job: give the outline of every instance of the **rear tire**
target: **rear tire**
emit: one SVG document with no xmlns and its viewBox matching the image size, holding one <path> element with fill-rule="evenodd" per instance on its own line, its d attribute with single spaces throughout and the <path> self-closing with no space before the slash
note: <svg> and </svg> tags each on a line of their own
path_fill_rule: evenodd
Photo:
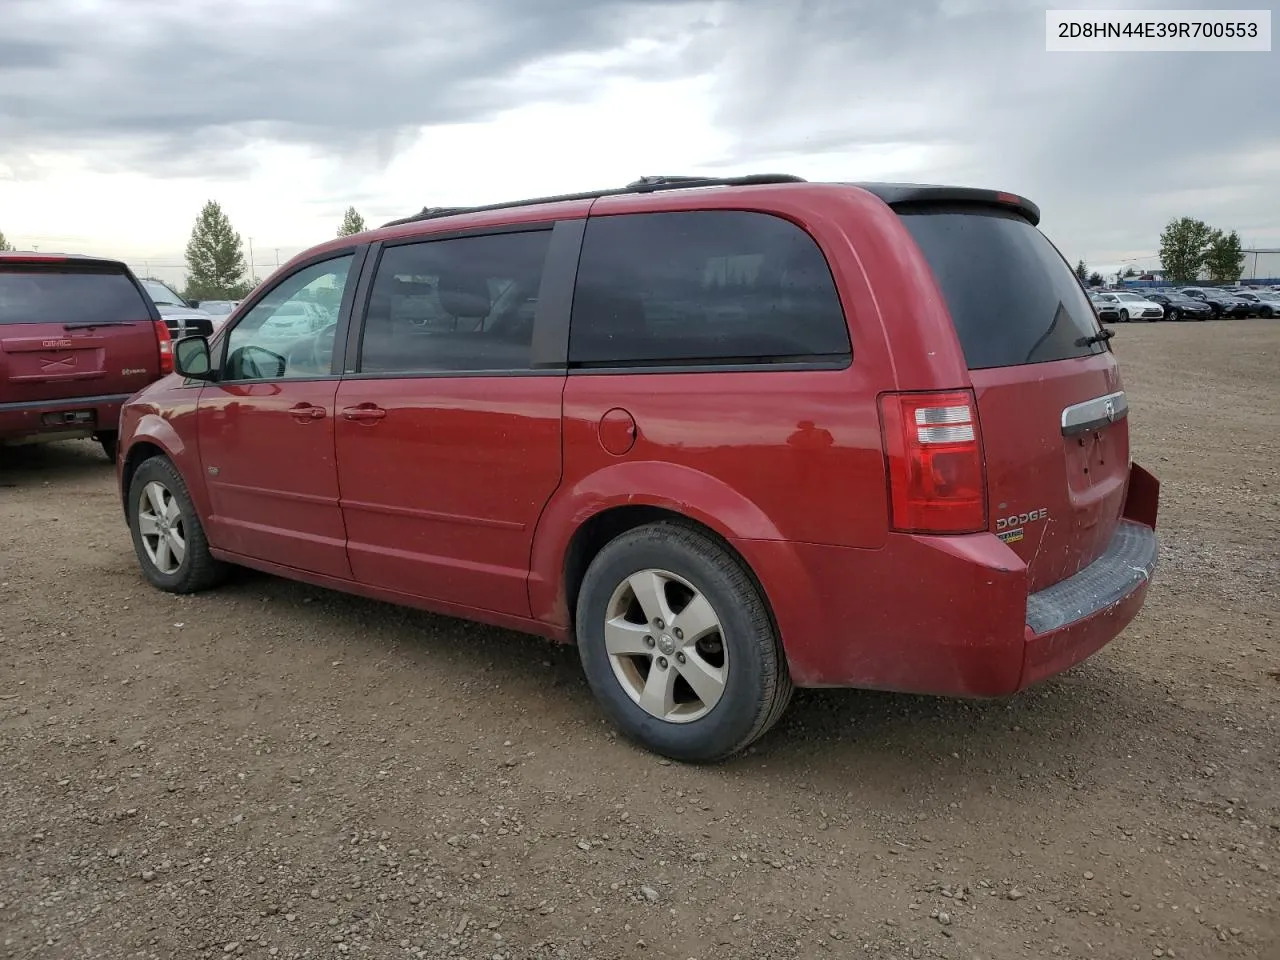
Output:
<svg viewBox="0 0 1280 960">
<path fill-rule="evenodd" d="M 794 693 L 784 654 L 764 598 L 744 564 L 721 543 L 689 524 L 661 521 L 624 533 L 606 545 L 591 563 L 581 585 L 575 617 L 578 648 L 587 681 L 604 711 L 624 735 L 657 754 L 685 762 L 714 762 L 738 753 L 767 732 L 783 714 Z"/>
<path fill-rule="evenodd" d="M 174 464 L 164 456 L 155 456 L 143 462 L 134 473 L 128 492 L 127 515 L 136 555 L 145 578 L 158 589 L 177 594 L 193 593 L 216 586 L 226 575 L 227 567 L 211 555 L 206 537 L 186 485 Z"/>
<path fill-rule="evenodd" d="M 118 442 L 118 433 L 114 431 L 96 434 L 95 438 L 100 445 L 108 460 L 115 464 L 117 458 Z"/>
</svg>

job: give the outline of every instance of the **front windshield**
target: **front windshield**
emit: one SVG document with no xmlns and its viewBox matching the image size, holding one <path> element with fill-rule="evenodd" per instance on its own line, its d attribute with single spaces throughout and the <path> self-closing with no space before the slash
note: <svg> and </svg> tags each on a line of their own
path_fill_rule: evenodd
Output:
<svg viewBox="0 0 1280 960">
<path fill-rule="evenodd" d="M 143 285 L 148 294 L 157 305 L 180 306 L 186 305 L 177 294 L 160 281 L 143 281 Z"/>
</svg>

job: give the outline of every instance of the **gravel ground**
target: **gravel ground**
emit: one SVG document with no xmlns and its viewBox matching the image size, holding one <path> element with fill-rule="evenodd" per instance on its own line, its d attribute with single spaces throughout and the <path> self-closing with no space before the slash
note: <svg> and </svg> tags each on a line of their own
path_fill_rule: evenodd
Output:
<svg viewBox="0 0 1280 960">
<path fill-rule="evenodd" d="M 176 599 L 143 585 L 115 499 L 111 468 L 89 442 L 2 453 L 0 480 L 0 957 L 344 957 L 556 958 L 903 957 L 1280 958 L 1280 644 L 1278 624 L 1280 322 L 1121 326 L 1115 341 L 1131 392 L 1136 455 L 1164 480 L 1162 563 L 1145 612 L 1116 643 L 1076 670 L 1005 702 L 962 702 L 854 692 L 801 692 L 784 722 L 747 755 L 715 768 L 681 767 L 643 753 L 612 736 L 589 697 L 572 649 L 247 573 L 216 593 Z"/>
</svg>

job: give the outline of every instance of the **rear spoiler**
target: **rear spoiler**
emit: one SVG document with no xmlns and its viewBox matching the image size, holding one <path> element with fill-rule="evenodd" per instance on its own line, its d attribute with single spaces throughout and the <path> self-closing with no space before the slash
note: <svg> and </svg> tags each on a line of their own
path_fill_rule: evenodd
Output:
<svg viewBox="0 0 1280 960">
<path fill-rule="evenodd" d="M 0 265 L 63 264 L 79 266 L 105 267 L 128 270 L 127 264 L 120 260 L 75 254 L 44 254 L 32 251 L 0 251 Z"/>
<path fill-rule="evenodd" d="M 929 204 L 974 204 L 1004 208 L 1016 213 L 1036 227 L 1042 215 L 1038 206 L 1028 199 L 1012 193 L 975 188 L 924 184 L 861 182 L 847 184 L 871 193 L 892 207 Z"/>
</svg>

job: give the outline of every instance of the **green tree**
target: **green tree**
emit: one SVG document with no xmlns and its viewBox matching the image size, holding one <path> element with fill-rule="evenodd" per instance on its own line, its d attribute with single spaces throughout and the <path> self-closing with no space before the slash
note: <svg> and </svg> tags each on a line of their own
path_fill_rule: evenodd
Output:
<svg viewBox="0 0 1280 960">
<path fill-rule="evenodd" d="M 241 238 L 217 202 L 210 200 L 205 204 L 195 222 L 186 250 L 188 273 L 186 280 L 186 294 L 189 299 L 239 299 L 251 288 L 245 279 L 246 265 Z"/>
<path fill-rule="evenodd" d="M 1245 258 L 1238 233 L 1233 230 L 1225 234 L 1220 230 L 1214 230 L 1204 263 L 1211 281 L 1222 283 L 1238 281 L 1243 273 Z"/>
<path fill-rule="evenodd" d="M 1082 283 L 1086 281 L 1089 275 L 1085 261 L 1082 259 L 1077 262 L 1075 269 L 1075 273 Z"/>
<path fill-rule="evenodd" d="M 1091 287 L 1101 287 L 1104 283 L 1104 277 L 1099 273 L 1095 271 L 1088 276 L 1088 285 Z"/>
<path fill-rule="evenodd" d="M 1168 282 L 1173 285 L 1196 282 L 1213 240 L 1214 231 L 1203 221 L 1187 217 L 1182 217 L 1170 221 L 1161 234 L 1160 249 L 1160 258 Z"/>
<path fill-rule="evenodd" d="M 1137 276 L 1136 270 L 1130 266 L 1125 269 L 1123 275 L 1126 278 L 1132 278 Z"/>
<path fill-rule="evenodd" d="M 338 232 L 337 236 L 342 237 L 349 236 L 363 232 L 367 229 L 364 219 L 356 210 L 353 206 L 349 206 L 345 212 L 343 219 Z"/>
<path fill-rule="evenodd" d="M 6 238 L 2 230 L 0 233 L 0 252 L 7 251 L 12 251 L 14 247 Z"/>
</svg>

